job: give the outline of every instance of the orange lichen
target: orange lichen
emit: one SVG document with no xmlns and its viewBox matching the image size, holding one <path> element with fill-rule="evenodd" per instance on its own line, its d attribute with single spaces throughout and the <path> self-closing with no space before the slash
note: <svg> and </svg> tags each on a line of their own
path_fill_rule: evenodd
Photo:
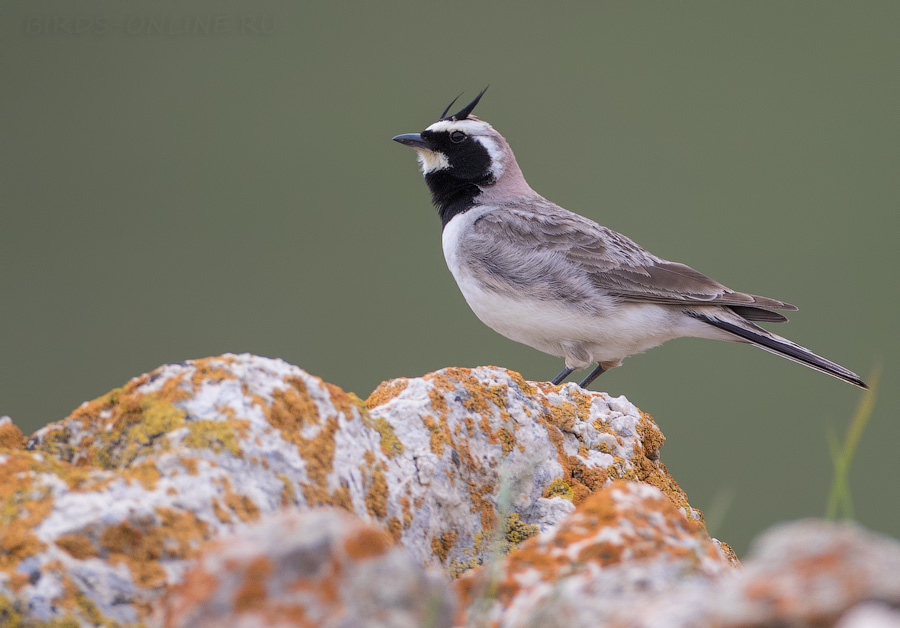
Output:
<svg viewBox="0 0 900 628">
<path fill-rule="evenodd" d="M 231 522 L 231 515 L 221 505 L 218 499 L 213 498 L 212 505 L 213 511 L 219 521 L 223 523 L 227 523 Z"/>
<path fill-rule="evenodd" d="M 286 389 L 274 391 L 271 405 L 265 408 L 268 422 L 281 431 L 282 437 L 291 442 L 296 442 L 302 428 L 307 425 L 320 423 L 318 408 L 308 392 L 305 383 L 300 377 L 285 380 L 288 385 Z"/>
<path fill-rule="evenodd" d="M 354 510 L 349 490 L 346 486 L 341 486 L 334 490 L 331 496 L 331 504 L 349 511 L 353 511 Z"/>
<path fill-rule="evenodd" d="M 449 413 L 449 407 L 446 398 L 443 396 L 438 388 L 434 387 L 429 390 L 428 395 L 431 402 L 431 407 L 439 416 L 446 417 Z"/>
<path fill-rule="evenodd" d="M 536 391 L 535 387 L 525 380 L 523 376 L 519 373 L 508 369 L 504 369 L 509 377 L 510 377 L 525 395 L 529 396 L 533 396 Z"/>
<path fill-rule="evenodd" d="M 197 475 L 198 471 L 197 462 L 199 461 L 195 458 L 190 458 L 183 456 L 179 456 L 180 461 L 189 475 Z"/>
<path fill-rule="evenodd" d="M 408 380 L 403 378 L 382 382 L 369 396 L 365 401 L 366 408 L 371 409 L 384 404 L 400 395 L 408 387 Z"/>
<path fill-rule="evenodd" d="M 473 513 L 480 512 L 482 526 L 482 530 L 486 531 L 493 530 L 497 524 L 498 520 L 493 497 L 496 486 L 492 484 L 485 484 L 478 486 L 470 482 L 468 486 L 469 497 L 472 503 L 471 510 Z"/>
<path fill-rule="evenodd" d="M 559 524 L 552 539 L 532 538 L 507 556 L 500 580 L 485 583 L 486 573 L 474 574 L 461 580 L 456 588 L 463 598 L 463 607 L 475 596 L 483 594 L 485 585 L 490 587 L 490 597 L 502 605 L 509 603 L 520 587 L 519 575 L 536 571 L 541 582 L 553 583 L 563 575 L 584 568 L 584 563 L 595 563 L 606 566 L 619 562 L 626 557 L 630 560 L 659 555 L 662 551 L 693 561 L 697 560 L 691 545 L 680 542 L 668 542 L 671 537 L 693 536 L 698 539 L 708 539 L 701 529 L 690 524 L 672 503 L 655 495 L 643 499 L 640 505 L 623 507 L 616 498 L 614 491 L 633 492 L 631 484 L 619 481 L 592 495 L 581 504 L 575 513 Z M 576 561 L 571 560 L 569 548 L 580 547 Z M 712 542 L 707 542 L 706 553 L 711 556 L 715 550 Z M 620 531 L 611 537 L 603 533 L 603 529 L 614 529 Z M 647 512 L 659 513 L 662 519 L 648 518 Z"/>
<path fill-rule="evenodd" d="M 308 506 L 322 505 L 335 503 L 329 492 L 327 482 L 327 476 L 333 469 L 335 445 L 334 436 L 338 428 L 338 421 L 336 417 L 329 417 L 315 437 L 310 439 L 305 439 L 298 433 L 291 439 L 297 444 L 299 453 L 306 463 L 306 470 L 309 481 L 301 486 Z"/>
<path fill-rule="evenodd" d="M 243 583 L 235 594 L 234 605 L 235 611 L 240 612 L 261 608 L 267 599 L 266 583 L 272 570 L 271 561 L 265 555 L 252 560 L 245 570 Z"/>
<path fill-rule="evenodd" d="M 94 545 L 88 536 L 83 534 L 72 533 L 60 535 L 56 538 L 54 542 L 59 547 L 75 558 L 81 559 L 93 558 L 99 556 L 99 550 Z"/>
<path fill-rule="evenodd" d="M 222 478 L 222 482 L 225 494 L 224 498 L 224 502 L 238 518 L 245 522 L 253 521 L 259 518 L 260 514 L 260 509 L 248 496 L 233 492 L 230 482 L 226 478 Z"/>
<path fill-rule="evenodd" d="M 37 554 L 45 549 L 46 545 L 35 537 L 32 532 L 32 528 L 21 520 L 16 520 L 6 525 L 0 538 L 0 570 L 12 570 L 24 558 Z"/>
<path fill-rule="evenodd" d="M 405 496 L 401 496 L 399 500 L 403 515 L 403 528 L 408 529 L 412 522 L 414 517 L 410 507 L 410 500 L 408 496 L 404 495 Z"/>
<path fill-rule="evenodd" d="M 364 402 L 358 398 L 355 394 L 346 392 L 337 386 L 327 382 L 321 382 L 328 392 L 331 401 L 337 411 L 344 414 L 348 419 L 352 417 L 356 408 L 360 413 L 368 411 Z"/>
<path fill-rule="evenodd" d="M 107 559 L 112 565 L 123 562 L 128 566 L 137 585 L 143 587 L 155 587 L 163 585 L 166 581 L 166 573 L 159 562 L 163 555 L 160 530 L 146 520 L 134 524 L 126 521 L 108 528 L 101 534 L 100 544 L 108 552 Z"/>
<path fill-rule="evenodd" d="M 402 535 L 404 529 L 403 525 L 397 517 L 392 517 L 387 521 L 386 528 L 388 533 L 394 542 L 398 542 Z"/>
<path fill-rule="evenodd" d="M 433 453 L 438 456 L 443 456 L 444 447 L 449 441 L 448 430 L 441 429 L 447 426 L 445 417 L 442 417 L 442 424 L 440 428 L 431 415 L 423 415 L 420 418 L 424 425 L 430 432 L 430 448 Z"/>
<path fill-rule="evenodd" d="M 445 562 L 449 554 L 458 539 L 458 532 L 454 530 L 449 530 L 442 533 L 439 537 L 435 535 L 431 540 L 431 547 L 434 554 L 439 558 L 441 562 Z"/>
<path fill-rule="evenodd" d="M 14 424 L 10 421 L 2 421 L 0 424 L 0 449 L 20 449 L 24 447 L 25 440 L 22 431 Z"/>
<path fill-rule="evenodd" d="M 515 436 L 511 431 L 504 427 L 501 427 L 497 432 L 499 441 L 504 455 L 509 454 L 514 449 L 517 442 Z"/>
<path fill-rule="evenodd" d="M 122 477 L 129 481 L 133 480 L 139 482 L 143 488 L 149 491 L 154 489 L 161 476 L 154 462 L 150 460 L 141 463 L 122 470 Z"/>
<path fill-rule="evenodd" d="M 149 517 L 137 520 L 125 521 L 107 528 L 101 533 L 99 541 L 101 549 L 99 556 L 112 564 L 123 563 L 128 566 L 136 585 L 153 589 L 166 583 L 168 577 L 160 562 L 165 558 L 175 558 L 184 559 L 193 556 L 198 545 L 209 536 L 208 527 L 192 513 L 159 508 L 156 512 L 159 518 L 158 522 Z"/>
<path fill-rule="evenodd" d="M 168 557 L 188 558 L 193 556 L 200 544 L 209 538 L 210 532 L 208 525 L 192 512 L 163 508 L 156 508 L 156 512 L 160 519 L 164 538 L 163 543 Z"/>
<path fill-rule="evenodd" d="M 656 452 L 658 453 L 665 441 L 665 437 L 655 424 L 651 416 L 644 412 L 639 410 L 640 416 L 640 420 L 637 427 L 638 434 L 645 450 L 649 452 Z"/>
<path fill-rule="evenodd" d="M 373 516 L 380 518 L 384 518 L 387 514 L 388 487 L 386 477 L 383 471 L 380 467 L 376 467 L 373 471 L 370 485 L 365 497 L 365 501 L 367 512 Z"/>
<path fill-rule="evenodd" d="M 200 606 L 212 598 L 213 594 L 219 589 L 220 583 L 217 576 L 209 573 L 201 567 L 197 567 L 188 571 L 183 581 L 178 587 L 177 596 L 172 596 L 166 600 L 166 628 L 171 628 L 173 618 L 179 617 L 189 608 Z"/>
<path fill-rule="evenodd" d="M 4 461 L 0 466 L 0 535 L 0 570 L 12 572 L 21 560 L 44 550 L 46 546 L 32 532 L 49 514 L 53 507 L 53 500 L 49 490 L 34 481 L 39 474 L 52 471 L 53 465 L 64 472 L 72 467 L 55 461 L 41 462 L 33 454 L 26 452 L 13 451 L 3 455 Z"/>
<path fill-rule="evenodd" d="M 345 539 L 344 544 L 344 548 L 348 555 L 351 559 L 360 560 L 368 559 L 383 554 L 389 549 L 391 545 L 389 537 L 382 531 L 367 527 L 362 527 L 351 536 Z"/>
<path fill-rule="evenodd" d="M 206 358 L 193 360 L 189 363 L 196 368 L 190 380 L 192 387 L 195 392 L 199 390 L 205 383 L 236 379 L 235 375 L 221 366 L 220 363 L 224 361 L 227 364 L 229 360 L 220 357 L 218 358 Z"/>
</svg>

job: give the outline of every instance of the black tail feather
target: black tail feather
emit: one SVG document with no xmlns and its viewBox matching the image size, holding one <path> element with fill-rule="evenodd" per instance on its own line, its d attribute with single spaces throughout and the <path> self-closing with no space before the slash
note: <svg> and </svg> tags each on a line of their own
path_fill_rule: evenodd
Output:
<svg viewBox="0 0 900 628">
<path fill-rule="evenodd" d="M 788 340 L 773 334 L 748 321 L 742 326 L 704 313 L 693 311 L 687 311 L 690 316 L 732 334 L 766 350 L 830 375 L 864 389 L 868 389 L 867 384 L 857 375 L 851 371 L 812 352 Z"/>
</svg>

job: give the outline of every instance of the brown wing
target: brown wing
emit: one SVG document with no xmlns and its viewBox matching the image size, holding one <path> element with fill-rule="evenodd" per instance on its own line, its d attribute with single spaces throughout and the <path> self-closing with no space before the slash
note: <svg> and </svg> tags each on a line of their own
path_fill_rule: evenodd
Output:
<svg viewBox="0 0 900 628">
<path fill-rule="evenodd" d="M 778 300 L 734 291 L 684 264 L 670 262 L 654 256 L 626 237 L 578 215 L 547 202 L 545 204 L 506 207 L 489 212 L 476 221 L 474 232 L 495 243 L 502 239 L 516 247 L 526 246 L 536 253 L 542 252 L 565 260 L 567 272 L 582 274 L 593 286 L 625 301 L 671 304 L 710 304 L 731 306 L 741 315 L 752 320 L 782 321 L 786 318 L 768 309 L 797 310 L 795 306 Z"/>
</svg>

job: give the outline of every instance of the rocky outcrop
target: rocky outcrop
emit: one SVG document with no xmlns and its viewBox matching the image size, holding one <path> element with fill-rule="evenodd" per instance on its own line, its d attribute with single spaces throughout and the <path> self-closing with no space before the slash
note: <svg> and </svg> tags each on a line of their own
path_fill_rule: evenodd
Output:
<svg viewBox="0 0 900 628">
<path fill-rule="evenodd" d="M 675 601 L 701 598 L 719 586 L 713 597 L 743 596 L 752 610 L 756 588 L 732 591 L 736 561 L 727 546 L 707 537 L 702 520 L 658 458 L 664 438 L 652 420 L 623 398 L 523 380 L 518 374 L 500 368 L 446 369 L 418 378 L 386 381 L 364 401 L 281 361 L 247 355 L 229 355 L 162 367 L 86 404 L 27 439 L 8 419 L 0 420 L 0 626 L 269 626 L 658 625 L 656 618 L 689 616 Z M 835 620 L 862 599 L 879 600 L 858 613 L 891 613 L 893 583 L 872 594 L 849 595 L 822 615 Z M 723 621 L 712 600 L 694 606 L 694 625 Z M 755 626 L 752 612 L 735 624 Z"/>
<path fill-rule="evenodd" d="M 212 543 L 191 567 L 180 584 L 159 605 L 149 623 L 169 628 L 273 627 L 314 626 L 320 628 L 375 628 L 389 626 L 393 628 L 451 628 L 455 601 L 452 589 L 437 570 L 426 570 L 399 547 L 393 545 L 387 533 L 343 511 L 327 507 L 305 511 L 290 509 L 268 517 L 240 532 Z"/>
</svg>

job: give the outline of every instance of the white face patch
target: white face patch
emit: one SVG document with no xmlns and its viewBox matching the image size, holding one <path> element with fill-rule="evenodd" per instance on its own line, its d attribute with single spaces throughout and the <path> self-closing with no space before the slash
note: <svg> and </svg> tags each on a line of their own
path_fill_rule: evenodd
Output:
<svg viewBox="0 0 900 628">
<path fill-rule="evenodd" d="M 488 136 L 475 136 L 474 139 L 483 145 L 489 155 L 491 162 L 490 170 L 495 180 L 499 179 L 503 173 L 504 169 L 503 158 L 503 154 L 499 145 L 494 139 Z"/>
<path fill-rule="evenodd" d="M 449 163 L 446 156 L 440 152 L 416 148 L 417 156 L 423 175 L 427 175 L 428 173 L 444 169 L 449 167 Z"/>
</svg>

